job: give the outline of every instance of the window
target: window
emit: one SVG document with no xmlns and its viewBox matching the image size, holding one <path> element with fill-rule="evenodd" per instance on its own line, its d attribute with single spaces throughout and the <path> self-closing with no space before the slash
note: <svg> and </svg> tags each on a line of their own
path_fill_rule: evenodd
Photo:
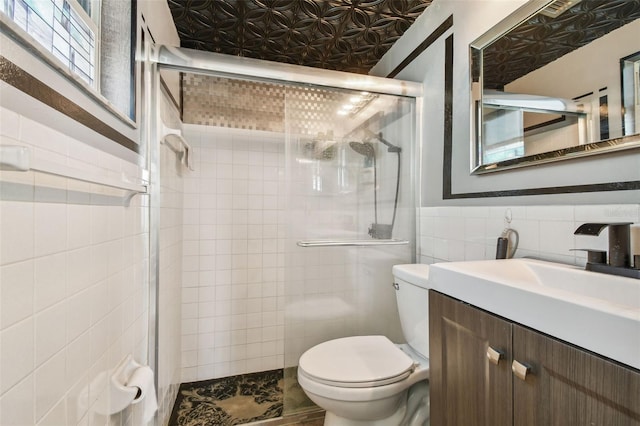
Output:
<svg viewBox="0 0 640 426">
<path fill-rule="evenodd" d="M 91 86 L 98 89 L 97 69 L 99 56 L 96 45 L 98 27 L 92 16 L 97 20 L 99 9 L 91 0 L 0 0 L 1 11 L 46 49 L 48 50 L 74 73 L 84 80 Z"/>
<path fill-rule="evenodd" d="M 136 64 L 135 60 L 137 19 L 136 0 L 0 0 L 0 16 L 5 24 L 12 20 L 10 28 L 13 38 L 42 60 L 60 71 L 77 86 L 129 125 L 134 126 L 136 118 Z M 38 48 L 38 52 L 34 52 L 32 46 Z"/>
</svg>

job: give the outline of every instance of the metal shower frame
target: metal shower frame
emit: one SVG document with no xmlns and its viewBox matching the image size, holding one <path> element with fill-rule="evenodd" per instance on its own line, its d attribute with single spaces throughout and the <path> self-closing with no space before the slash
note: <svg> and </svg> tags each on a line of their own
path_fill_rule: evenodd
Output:
<svg viewBox="0 0 640 426">
<path fill-rule="evenodd" d="M 147 166 L 150 174 L 149 229 L 149 307 L 151 317 L 149 323 L 149 365 L 157 372 L 158 348 L 158 303 L 159 273 L 160 177 L 159 150 L 160 142 L 164 135 L 160 134 L 163 127 L 159 115 L 158 105 L 160 89 L 160 69 L 168 69 L 183 72 L 190 72 L 228 78 L 293 85 L 313 86 L 362 91 L 373 93 L 399 96 L 415 99 L 415 151 L 417 159 L 412 160 L 413 174 L 417 180 L 421 177 L 423 84 L 414 82 L 287 64 L 168 46 L 151 44 L 145 47 L 144 70 L 143 105 L 148 108 L 141 127 L 141 139 L 146 150 Z M 421 194 L 419 182 L 414 187 L 415 208 L 419 207 Z M 414 260 L 419 249 L 419 238 L 416 238 L 415 250 L 413 254 Z M 416 220 L 416 233 L 419 233 L 419 224 Z"/>
</svg>

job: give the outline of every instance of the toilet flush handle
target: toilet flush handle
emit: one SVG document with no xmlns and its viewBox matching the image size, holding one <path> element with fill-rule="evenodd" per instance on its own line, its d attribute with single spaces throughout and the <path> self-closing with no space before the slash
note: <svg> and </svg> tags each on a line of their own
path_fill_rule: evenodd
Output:
<svg viewBox="0 0 640 426">
<path fill-rule="evenodd" d="M 395 282 L 393 282 L 392 285 L 393 286 L 395 290 L 399 290 L 399 284 Z"/>
</svg>

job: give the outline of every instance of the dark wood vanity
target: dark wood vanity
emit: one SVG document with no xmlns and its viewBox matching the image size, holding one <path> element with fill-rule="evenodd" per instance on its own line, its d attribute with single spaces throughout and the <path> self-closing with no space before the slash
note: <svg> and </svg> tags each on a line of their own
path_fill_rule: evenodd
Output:
<svg viewBox="0 0 640 426">
<path fill-rule="evenodd" d="M 431 426 L 501 426 L 505 425 L 530 426 L 640 426 L 640 371 L 615 362 L 520 325 L 430 289 L 429 301 L 430 317 L 430 358 Z"/>
</svg>

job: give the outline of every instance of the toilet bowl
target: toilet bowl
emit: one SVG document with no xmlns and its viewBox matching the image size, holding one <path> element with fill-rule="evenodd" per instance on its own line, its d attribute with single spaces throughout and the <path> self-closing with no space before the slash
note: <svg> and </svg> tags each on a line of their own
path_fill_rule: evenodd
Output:
<svg viewBox="0 0 640 426">
<path fill-rule="evenodd" d="M 428 394 L 429 362 L 427 357 L 428 351 L 428 265 L 395 265 L 394 272 L 396 293 L 403 331 L 408 344 L 395 344 L 384 336 L 355 336 L 336 339 L 324 342 L 309 349 L 299 358 L 298 379 L 300 385 L 311 400 L 326 411 L 324 426 L 428 426 L 429 411 Z"/>
<path fill-rule="evenodd" d="M 406 414 L 407 393 L 413 384 L 427 380 L 429 375 L 428 360 L 422 358 L 405 345 L 396 345 L 384 336 L 356 336 L 324 342 L 305 352 L 300 359 L 298 369 L 298 382 L 312 401 L 327 411 L 325 425 L 381 425 L 394 424 L 399 425 Z"/>
</svg>

